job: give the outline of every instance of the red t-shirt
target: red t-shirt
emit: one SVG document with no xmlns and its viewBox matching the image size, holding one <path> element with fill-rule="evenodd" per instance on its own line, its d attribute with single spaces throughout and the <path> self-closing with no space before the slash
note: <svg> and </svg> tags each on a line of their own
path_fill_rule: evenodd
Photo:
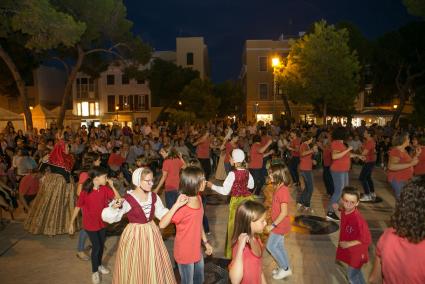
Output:
<svg viewBox="0 0 425 284">
<path fill-rule="evenodd" d="M 349 152 L 342 157 L 338 159 L 333 159 L 331 166 L 331 170 L 335 172 L 348 172 L 350 168 L 351 162 L 350 156 L 350 152 Z M 336 140 L 331 142 L 331 152 L 335 151 L 340 152 L 344 151 L 347 149 L 343 143 L 339 140 Z"/>
<path fill-rule="evenodd" d="M 388 170 L 387 176 L 389 183 L 393 180 L 400 181 L 407 181 L 413 177 L 413 167 L 408 167 L 408 168 L 401 170 L 396 171 L 392 171 Z M 399 159 L 399 163 L 409 163 L 413 160 L 412 159 L 407 152 L 403 151 L 403 152 L 398 149 L 394 146 L 389 152 L 389 157 L 398 157 Z"/>
<path fill-rule="evenodd" d="M 84 183 L 89 177 L 88 172 L 81 172 L 79 176 L 79 179 L 78 184 L 84 184 Z"/>
<path fill-rule="evenodd" d="M 301 142 L 300 138 L 296 137 L 298 138 L 292 139 L 290 143 L 290 147 L 295 149 L 299 149 Z M 296 151 L 291 150 L 291 155 L 294 157 L 299 157 L 300 155 L 300 154 L 299 150 L 294 150 Z"/>
<path fill-rule="evenodd" d="M 115 197 L 114 192 L 109 187 L 105 186 L 100 186 L 98 190 L 92 190 L 89 194 L 86 190 L 82 190 L 79 196 L 77 203 L 77 207 L 81 208 L 82 212 L 82 218 L 83 228 L 88 231 L 96 231 L 100 230 L 105 227 L 105 225 L 101 217 L 102 210 L 107 207 L 109 202 Z"/>
<path fill-rule="evenodd" d="M 341 219 L 339 241 L 350 241 L 357 240 L 361 242 L 361 244 L 344 249 L 338 246 L 336 253 L 336 259 L 343 262 L 356 269 L 360 269 L 362 265 L 368 262 L 368 247 L 371 242 L 371 236 L 368 225 L 357 209 L 355 209 L 354 212 L 347 214 L 342 209 L 341 215 Z"/>
<path fill-rule="evenodd" d="M 300 162 L 299 167 L 300 171 L 311 171 L 313 163 L 312 162 L 312 153 L 309 154 L 304 156 L 301 156 L 300 154 Z M 304 143 L 302 143 L 300 147 L 300 149 L 299 153 L 301 154 L 302 152 L 310 150 L 310 148 L 308 144 Z"/>
<path fill-rule="evenodd" d="M 243 276 L 242 280 L 239 284 L 262 284 L 261 278 L 262 272 L 262 256 L 257 256 L 253 253 L 248 244 L 245 245 L 243 252 Z M 238 242 L 232 247 L 232 259 L 234 259 L 237 253 L 238 247 Z M 260 239 L 257 238 L 255 239 L 259 244 L 262 249 L 263 246 Z M 229 269 L 233 264 L 234 263 L 229 263 Z"/>
<path fill-rule="evenodd" d="M 179 186 L 180 176 L 179 178 L 180 171 L 183 166 L 183 162 L 178 158 L 174 158 L 176 159 L 168 159 L 164 160 L 162 170 L 167 172 L 167 176 L 165 182 L 165 191 L 174 191 L 178 190 Z"/>
<path fill-rule="evenodd" d="M 115 153 L 111 153 L 108 160 L 108 165 L 113 166 L 121 166 L 125 161 L 125 159 L 119 154 Z"/>
<path fill-rule="evenodd" d="M 32 174 L 31 174 L 24 176 L 21 180 L 19 184 L 19 194 L 22 195 L 28 195 L 28 196 L 37 194 L 39 190 L 40 180 Z"/>
<path fill-rule="evenodd" d="M 210 139 L 208 138 L 204 140 L 204 141 L 197 145 L 196 152 L 197 158 L 204 159 L 209 159 L 210 157 Z"/>
<path fill-rule="evenodd" d="M 421 152 L 418 158 L 419 160 L 418 164 L 414 167 L 414 174 L 417 175 L 424 175 L 425 173 L 425 146 L 421 146 L 422 151 Z"/>
<path fill-rule="evenodd" d="M 367 153 L 366 158 L 365 162 L 368 163 L 375 162 L 376 160 L 376 145 L 374 140 L 372 139 L 368 140 L 367 139 L 363 146 L 364 151 L 365 150 L 368 150 L 368 155 Z"/>
<path fill-rule="evenodd" d="M 255 143 L 251 146 L 250 153 L 250 157 L 249 168 L 252 169 L 258 169 L 262 168 L 263 162 L 263 153 L 259 153 L 259 150 L 261 147 L 260 143 Z"/>
<path fill-rule="evenodd" d="M 328 167 L 330 167 L 332 162 L 332 151 L 330 147 L 328 146 L 326 146 L 323 150 L 323 166 Z"/>
<path fill-rule="evenodd" d="M 231 142 L 227 142 L 225 146 L 225 157 L 224 161 L 225 163 L 229 163 L 230 161 L 230 157 L 232 152 L 235 147 L 234 148 Z"/>
<path fill-rule="evenodd" d="M 417 284 L 421 284 L 425 283 L 425 240 L 423 240 L 417 244 L 411 243 L 406 239 L 398 236 L 393 228 L 387 228 L 378 241 L 375 254 L 381 258 L 383 281 L 384 284 L 397 284 L 402 283 Z"/>
<path fill-rule="evenodd" d="M 287 187 L 283 185 L 280 187 L 274 192 L 272 200 L 271 215 L 272 221 L 274 222 L 281 212 L 281 204 L 285 202 L 288 206 L 288 212 L 289 210 L 289 203 L 291 200 L 288 187 Z M 287 234 L 290 230 L 291 226 L 290 222 L 289 211 L 287 215 L 272 231 L 273 233 L 278 234 Z"/>
<path fill-rule="evenodd" d="M 186 205 L 178 209 L 176 213 L 173 216 L 171 222 L 176 225 L 176 236 L 174 242 L 174 257 L 177 263 L 182 264 L 191 264 L 199 261 L 201 257 L 201 240 L 202 228 L 203 210 L 201 197 L 198 195 L 200 206 L 197 210 Z"/>
</svg>

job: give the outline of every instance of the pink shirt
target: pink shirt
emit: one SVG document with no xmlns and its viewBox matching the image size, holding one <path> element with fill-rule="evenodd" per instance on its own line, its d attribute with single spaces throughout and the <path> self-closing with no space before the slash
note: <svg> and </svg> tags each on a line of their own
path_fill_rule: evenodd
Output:
<svg viewBox="0 0 425 284">
<path fill-rule="evenodd" d="M 378 241 L 375 254 L 381 258 L 383 281 L 384 284 L 397 284 L 402 283 L 417 284 L 421 284 L 425 283 L 425 240 L 422 240 L 419 244 L 410 243 L 407 239 L 402 238 L 395 234 L 395 230 L 392 228 L 387 228 Z"/>
<path fill-rule="evenodd" d="M 253 253 L 248 244 L 247 244 L 243 251 L 243 276 L 241 284 L 261 284 L 262 266 L 262 255 L 257 256 Z M 232 256 L 233 260 L 236 255 L 238 247 L 237 243 L 233 247 L 232 252 Z M 256 237 L 256 241 L 260 244 L 261 249 L 263 246 L 260 239 Z M 234 264 L 230 263 L 229 268 Z"/>
<path fill-rule="evenodd" d="M 393 180 L 400 181 L 407 181 L 413 177 L 413 167 L 409 167 L 401 170 L 393 171 L 388 170 L 387 176 L 389 183 Z M 403 164 L 406 163 L 410 163 L 412 159 L 407 152 L 401 151 L 395 147 L 389 151 L 389 156 L 392 157 L 398 157 L 399 159 L 399 163 Z"/>
<path fill-rule="evenodd" d="M 281 212 L 281 204 L 284 203 L 288 204 L 288 211 L 289 209 L 289 203 L 291 199 L 288 187 L 287 187 L 283 185 L 276 190 L 273 195 L 272 201 L 271 216 L 273 222 L 274 222 Z M 287 214 L 287 215 L 272 231 L 273 233 L 278 234 L 287 234 L 290 230 L 291 226 L 289 214 Z"/>
<path fill-rule="evenodd" d="M 258 143 L 254 143 L 251 147 L 250 152 L 250 157 L 249 168 L 252 169 L 258 169 L 262 168 L 263 160 L 263 154 L 258 152 L 261 147 L 262 146 Z"/>
<path fill-rule="evenodd" d="M 368 140 L 364 143 L 363 148 L 366 150 L 368 150 L 368 155 L 367 153 L 366 158 L 365 162 L 369 163 L 371 162 L 375 162 L 376 160 L 376 155 L 375 142 L 372 138 L 371 140 Z"/>
<path fill-rule="evenodd" d="M 201 197 L 198 195 L 200 206 L 197 210 L 186 205 L 178 209 L 176 213 L 173 216 L 171 222 L 176 225 L 176 236 L 174 242 L 174 257 L 177 263 L 182 264 L 191 264 L 199 261 L 201 257 L 201 241 L 202 227 L 203 209 Z"/>
<path fill-rule="evenodd" d="M 162 170 L 167 172 L 167 176 L 165 182 L 165 191 L 173 191 L 178 190 L 179 186 L 180 176 L 179 178 L 180 171 L 183 166 L 183 162 L 178 158 L 174 158 L 176 159 L 168 159 L 164 160 Z"/>
<path fill-rule="evenodd" d="M 350 168 L 351 165 L 350 152 L 349 152 L 342 157 L 338 159 L 333 159 L 331 166 L 331 170 L 335 172 L 348 172 Z M 341 152 L 345 151 L 347 148 L 341 141 L 337 140 L 331 142 L 331 149 L 332 151 Z"/>
</svg>

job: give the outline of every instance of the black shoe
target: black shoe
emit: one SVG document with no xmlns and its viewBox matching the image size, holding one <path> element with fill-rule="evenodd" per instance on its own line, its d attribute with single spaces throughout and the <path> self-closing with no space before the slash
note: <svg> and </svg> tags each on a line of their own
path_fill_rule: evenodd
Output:
<svg viewBox="0 0 425 284">
<path fill-rule="evenodd" d="M 332 221 L 336 221 L 336 222 L 340 221 L 340 219 L 336 214 L 335 212 L 331 212 L 331 211 L 327 213 L 326 219 Z"/>
</svg>

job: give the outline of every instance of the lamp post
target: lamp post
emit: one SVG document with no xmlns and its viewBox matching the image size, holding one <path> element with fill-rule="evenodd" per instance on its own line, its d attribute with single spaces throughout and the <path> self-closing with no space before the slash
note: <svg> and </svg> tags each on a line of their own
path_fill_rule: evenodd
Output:
<svg viewBox="0 0 425 284">
<path fill-rule="evenodd" d="M 118 124 L 118 114 L 119 106 L 117 105 L 115 106 L 116 114 L 116 120 Z"/>
<path fill-rule="evenodd" d="M 276 112 L 276 95 L 278 92 L 277 77 L 281 67 L 282 67 L 282 64 L 280 58 L 277 56 L 272 58 L 273 76 L 273 120 L 275 120 Z"/>
</svg>

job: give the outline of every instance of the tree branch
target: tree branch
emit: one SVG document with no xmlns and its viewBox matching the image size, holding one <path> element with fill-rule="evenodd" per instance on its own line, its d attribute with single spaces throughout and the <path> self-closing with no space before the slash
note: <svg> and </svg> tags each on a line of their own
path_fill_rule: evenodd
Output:
<svg viewBox="0 0 425 284">
<path fill-rule="evenodd" d="M 58 57 L 54 57 L 51 59 L 55 60 L 59 60 L 57 61 L 61 62 L 65 69 L 67 74 L 69 74 L 69 66 L 65 61 Z"/>
</svg>

